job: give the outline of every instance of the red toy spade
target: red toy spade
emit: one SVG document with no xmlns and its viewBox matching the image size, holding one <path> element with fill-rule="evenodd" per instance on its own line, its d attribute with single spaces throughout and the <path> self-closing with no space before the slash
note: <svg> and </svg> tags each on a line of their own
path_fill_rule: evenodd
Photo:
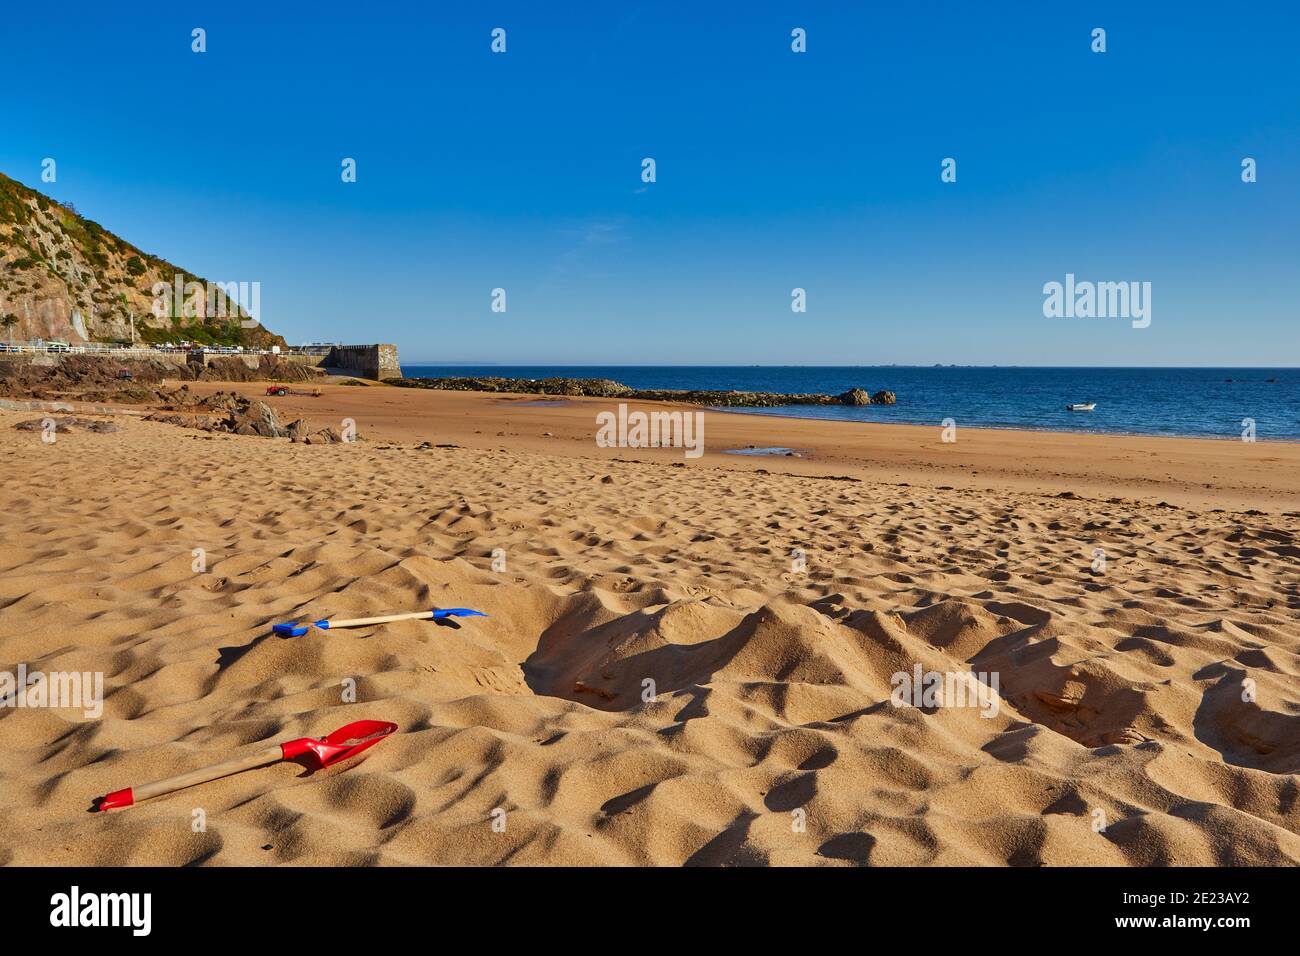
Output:
<svg viewBox="0 0 1300 956">
<path fill-rule="evenodd" d="M 111 793 L 102 798 L 98 807 L 100 811 L 127 807 L 144 800 L 247 770 L 297 758 L 309 752 L 313 753 L 320 768 L 328 767 L 358 754 L 398 729 L 395 723 L 371 720 L 361 720 L 342 727 L 322 739 L 302 738 L 275 745 L 245 757 L 193 771 L 160 781 Z"/>
</svg>

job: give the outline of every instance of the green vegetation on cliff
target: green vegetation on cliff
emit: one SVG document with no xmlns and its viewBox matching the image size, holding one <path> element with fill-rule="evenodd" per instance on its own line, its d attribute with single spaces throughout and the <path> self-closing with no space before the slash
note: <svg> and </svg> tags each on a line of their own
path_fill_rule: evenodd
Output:
<svg viewBox="0 0 1300 956">
<path fill-rule="evenodd" d="M 158 257 L 145 253 L 75 210 L 0 173 L 0 316 L 16 316 L 16 321 L 5 326 L 7 335 L 18 341 L 58 338 L 76 342 L 84 335 L 93 342 L 130 342 L 132 331 L 137 343 L 160 343 L 187 340 L 204 344 L 255 347 L 286 344 L 283 338 L 258 325 L 245 328 L 248 313 L 221 288 Z M 190 282 L 211 293 L 194 296 L 186 291 L 183 302 L 175 302 L 171 291 Z M 165 304 L 160 307 L 155 288 L 168 288 Z"/>
</svg>

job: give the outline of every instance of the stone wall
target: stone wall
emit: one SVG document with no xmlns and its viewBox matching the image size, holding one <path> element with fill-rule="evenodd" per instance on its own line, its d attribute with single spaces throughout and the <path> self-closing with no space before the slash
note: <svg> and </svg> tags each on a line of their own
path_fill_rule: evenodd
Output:
<svg viewBox="0 0 1300 956">
<path fill-rule="evenodd" d="M 391 344 L 376 344 L 374 345 L 350 345 L 333 347 L 328 355 L 319 363 L 321 367 L 332 370 L 336 370 L 363 378 L 378 380 L 402 377 L 396 346 Z"/>
<path fill-rule="evenodd" d="M 388 344 L 359 346 L 334 346 L 327 355 L 317 355 L 283 352 L 276 356 L 282 361 L 317 367 L 330 371 L 375 380 L 401 377 L 396 345 Z M 251 369 L 257 369 L 262 355 L 253 353 L 235 353 L 165 352 L 149 350 L 117 350 L 101 352 L 86 353 L 121 359 L 136 359 L 147 358 L 184 367 L 188 362 L 210 364 L 214 358 L 239 358 Z M 0 360 L 43 365 L 55 365 L 68 355 L 77 354 L 56 352 L 20 353 L 0 352 Z"/>
</svg>

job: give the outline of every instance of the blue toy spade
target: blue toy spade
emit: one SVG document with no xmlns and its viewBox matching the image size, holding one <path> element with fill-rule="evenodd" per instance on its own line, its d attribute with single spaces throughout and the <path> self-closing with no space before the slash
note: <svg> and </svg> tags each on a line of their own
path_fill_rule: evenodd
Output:
<svg viewBox="0 0 1300 956">
<path fill-rule="evenodd" d="M 404 620 L 440 619 L 449 617 L 488 616 L 482 612 L 466 608 L 447 608 L 427 611 L 397 614 L 357 619 L 333 620 L 324 619 L 304 624 L 293 622 L 273 625 L 274 633 L 284 636 L 300 636 L 306 633 L 310 627 L 314 626 L 320 629 L 332 629 L 380 624 Z"/>
</svg>

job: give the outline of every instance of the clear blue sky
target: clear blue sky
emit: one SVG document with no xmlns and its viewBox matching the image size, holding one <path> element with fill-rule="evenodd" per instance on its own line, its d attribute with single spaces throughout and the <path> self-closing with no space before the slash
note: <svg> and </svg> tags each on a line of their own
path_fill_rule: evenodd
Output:
<svg viewBox="0 0 1300 956">
<path fill-rule="evenodd" d="M 917 364 L 1300 365 L 1300 15 L 1295 4 L 1095 3 L 410 3 L 77 3 L 9 5 L 4 18 L 0 170 L 63 201 L 139 246 L 211 279 L 261 282 L 263 321 L 290 340 L 395 341 L 405 361 L 631 364 Z M 1041 286 L 1070 272 L 1082 279 L 1152 282 L 1152 327 L 1134 331 L 1126 320 L 1043 318 Z M 642 189 L 641 159 L 655 157 L 659 181 Z M 42 158 L 58 160 L 58 183 L 39 183 Z M 792 287 L 807 288 L 808 313 L 790 312 Z M 807 29 L 808 53 L 790 52 L 791 28 Z M 489 52 L 492 28 L 507 29 L 507 54 Z M 489 311 L 492 288 L 507 289 L 508 313 Z M 191 53 L 191 28 L 206 28 L 208 53 Z M 1244 156 L 1258 160 L 1258 183 L 1240 182 Z M 1090 52 L 1092 27 L 1107 29 L 1107 53 Z M 958 182 L 940 182 L 942 158 L 957 159 Z M 358 182 L 341 182 L 342 158 L 358 160 Z"/>
</svg>

